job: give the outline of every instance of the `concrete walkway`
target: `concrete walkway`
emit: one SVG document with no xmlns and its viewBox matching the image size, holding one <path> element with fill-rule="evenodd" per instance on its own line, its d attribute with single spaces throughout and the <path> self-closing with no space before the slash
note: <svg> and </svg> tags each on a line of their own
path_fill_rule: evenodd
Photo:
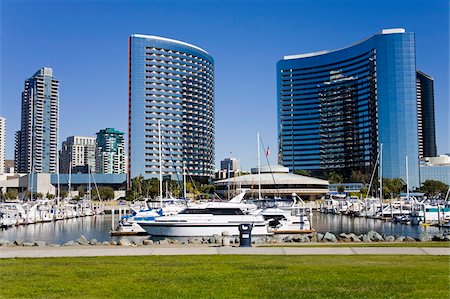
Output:
<svg viewBox="0 0 450 299">
<path fill-rule="evenodd" d="M 450 256 L 450 248 L 424 247 L 310 247 L 306 248 L 296 247 L 254 247 L 250 248 L 230 247 L 182 247 L 144 246 L 134 247 L 112 246 L 74 246 L 72 247 L 0 247 L 0 258 L 31 258 L 54 257 L 81 257 L 104 256 L 134 256 L 157 255 L 439 255 Z"/>
</svg>

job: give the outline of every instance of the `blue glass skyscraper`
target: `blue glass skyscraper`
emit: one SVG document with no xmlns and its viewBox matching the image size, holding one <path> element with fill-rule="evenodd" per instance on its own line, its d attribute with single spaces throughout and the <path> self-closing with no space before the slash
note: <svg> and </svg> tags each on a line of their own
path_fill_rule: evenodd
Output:
<svg viewBox="0 0 450 299">
<path fill-rule="evenodd" d="M 158 121 L 161 125 L 162 156 L 161 160 L 163 175 L 169 175 L 174 179 L 183 173 L 183 163 L 190 175 L 200 177 L 212 177 L 214 173 L 215 128 L 214 119 L 214 62 L 212 57 L 204 50 L 194 45 L 171 39 L 154 36 L 135 34 L 129 38 L 129 179 L 141 175 L 146 178 L 153 177 L 158 177 L 160 167 L 159 148 L 159 136 Z"/>
<path fill-rule="evenodd" d="M 418 167 L 418 118 L 416 86 L 415 35 L 402 29 L 387 29 L 349 47 L 333 51 L 323 51 L 305 54 L 285 56 L 277 65 L 279 156 L 279 163 L 293 170 L 309 170 L 317 175 L 332 171 L 340 172 L 348 178 L 352 170 L 360 170 L 365 173 L 370 173 L 375 166 L 381 143 L 383 146 L 383 177 L 391 178 L 398 177 L 406 179 L 406 155 L 409 162 L 409 179 L 411 186 L 419 186 Z"/>
</svg>

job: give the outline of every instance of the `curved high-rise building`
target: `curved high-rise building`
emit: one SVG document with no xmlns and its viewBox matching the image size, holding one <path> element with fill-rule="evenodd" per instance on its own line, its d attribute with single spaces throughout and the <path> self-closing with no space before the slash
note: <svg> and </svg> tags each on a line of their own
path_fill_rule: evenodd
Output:
<svg viewBox="0 0 450 299">
<path fill-rule="evenodd" d="M 286 56 L 277 63 L 278 100 L 279 163 L 293 170 L 308 170 L 316 174 L 337 171 L 349 178 L 352 170 L 360 170 L 367 174 L 371 173 L 375 165 L 381 144 L 383 144 L 382 156 L 383 176 L 389 178 L 400 177 L 406 180 L 406 155 L 409 162 L 409 180 L 412 186 L 418 186 L 419 179 L 418 172 L 418 117 L 416 87 L 415 34 L 407 32 L 403 29 L 386 29 L 354 45 L 338 50 Z"/>
<path fill-rule="evenodd" d="M 137 34 L 133 34 L 129 39 L 129 179 L 141 175 L 146 178 L 153 177 L 158 177 L 161 162 L 163 176 L 169 176 L 173 179 L 180 178 L 185 164 L 188 174 L 199 177 L 212 177 L 214 173 L 215 137 L 214 104 L 214 60 L 206 51 L 196 46 L 181 41 L 160 37 Z M 162 157 L 161 161 L 159 157 L 159 138 L 158 121 L 161 125 Z"/>
</svg>

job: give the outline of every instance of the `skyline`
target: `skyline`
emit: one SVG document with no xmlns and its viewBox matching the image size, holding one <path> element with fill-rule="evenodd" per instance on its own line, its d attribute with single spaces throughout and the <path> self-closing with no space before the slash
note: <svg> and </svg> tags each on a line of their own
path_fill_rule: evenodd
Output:
<svg viewBox="0 0 450 299">
<path fill-rule="evenodd" d="M 376 6 L 347 0 L 344 5 L 327 2 L 286 1 L 281 5 L 271 1 L 252 2 L 218 2 L 192 1 L 188 3 L 174 1 L 145 3 L 138 1 L 105 3 L 101 2 L 51 2 L 3 1 L 1 11 L 2 16 L 1 37 L 1 99 L 0 115 L 8 119 L 6 159 L 12 159 L 14 150 L 14 132 L 20 128 L 20 95 L 25 79 L 30 77 L 38 68 L 51 66 L 60 82 L 60 131 L 58 148 L 68 135 L 92 136 L 102 127 L 111 127 L 127 132 L 128 48 L 128 37 L 135 33 L 155 35 L 179 40 L 199 46 L 211 54 L 216 63 L 216 168 L 224 158 L 231 156 L 238 157 L 244 170 L 256 166 L 256 131 L 261 133 L 264 143 L 272 149 L 270 164 L 277 164 L 276 63 L 282 56 L 343 48 L 374 34 L 382 29 L 401 27 L 416 34 L 417 68 L 435 78 L 435 102 L 438 154 L 450 153 L 449 126 L 448 67 L 448 3 L 444 1 L 399 1 L 386 6 L 387 1 L 370 2 Z M 51 19 L 53 23 L 51 35 L 46 33 L 38 19 Z M 334 24 L 333 14 L 349 18 L 338 24 Z M 186 14 L 189 4 L 206 4 L 205 7 L 196 6 Z M 90 107 L 81 117 L 77 107 Z M 146 13 L 152 13 L 150 20 L 142 20 Z M 383 13 L 384 19 L 379 21 L 377 14 Z M 125 22 L 117 22 L 116 17 L 121 16 Z M 172 16 L 169 23 L 165 22 L 167 16 Z M 370 17 L 364 16 L 364 12 L 371 12 Z M 329 35 L 331 24 L 335 30 Z M 36 45 L 29 51 L 28 44 Z M 84 44 L 89 44 L 89 50 L 85 50 Z M 49 3 L 53 10 L 48 10 Z"/>
</svg>

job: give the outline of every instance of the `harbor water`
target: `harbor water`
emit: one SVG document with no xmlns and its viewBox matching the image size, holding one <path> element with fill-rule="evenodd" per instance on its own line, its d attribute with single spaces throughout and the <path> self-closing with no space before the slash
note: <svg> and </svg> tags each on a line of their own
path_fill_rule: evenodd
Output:
<svg viewBox="0 0 450 299">
<path fill-rule="evenodd" d="M 83 234 L 88 240 L 95 239 L 99 242 L 117 240 L 121 237 L 113 237 L 108 234 L 111 228 L 111 215 L 97 215 L 87 217 L 75 218 L 64 220 L 26 225 L 22 225 L 0 230 L 0 239 L 12 241 L 18 240 L 27 241 L 43 241 L 56 244 L 63 244 L 68 241 L 77 239 Z M 370 230 L 375 230 L 381 234 L 409 236 L 416 238 L 422 233 L 436 234 L 441 230 L 437 227 L 430 227 L 417 226 L 388 222 L 379 219 L 359 218 L 355 218 L 343 215 L 325 214 L 314 212 L 312 219 L 312 226 L 318 233 L 330 232 L 338 235 L 342 232 L 360 234 L 366 233 Z M 126 236 L 129 240 L 138 239 L 146 239 L 151 238 L 148 236 L 138 236 L 134 237 Z M 116 214 L 114 223 L 118 224 L 118 217 Z"/>
</svg>

